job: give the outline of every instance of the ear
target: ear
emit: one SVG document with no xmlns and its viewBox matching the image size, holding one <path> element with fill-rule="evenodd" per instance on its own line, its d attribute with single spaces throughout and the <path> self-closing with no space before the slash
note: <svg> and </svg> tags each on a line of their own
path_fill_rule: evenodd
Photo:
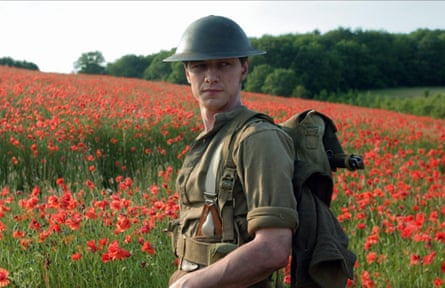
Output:
<svg viewBox="0 0 445 288">
<path fill-rule="evenodd" d="M 190 84 L 190 76 L 189 72 L 187 68 L 187 64 L 185 62 L 184 64 L 184 70 L 186 78 L 188 83 Z"/>
<path fill-rule="evenodd" d="M 248 74 L 248 59 L 246 59 L 246 60 L 242 65 L 241 80 L 242 81 L 244 81 L 246 78 Z"/>
</svg>

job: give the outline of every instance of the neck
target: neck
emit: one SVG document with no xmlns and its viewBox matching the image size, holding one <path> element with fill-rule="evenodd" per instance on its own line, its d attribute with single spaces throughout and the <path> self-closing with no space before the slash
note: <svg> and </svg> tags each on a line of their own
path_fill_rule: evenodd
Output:
<svg viewBox="0 0 445 288">
<path fill-rule="evenodd" d="M 214 126 L 215 120 L 215 115 L 219 113 L 228 112 L 242 105 L 240 100 L 237 102 L 233 104 L 234 105 L 224 107 L 224 109 L 221 109 L 214 111 L 201 106 L 200 108 L 201 116 L 204 126 L 204 130 L 206 133 L 212 130 Z"/>
<path fill-rule="evenodd" d="M 215 120 L 215 114 L 217 114 L 205 109 L 201 109 L 201 116 L 204 126 L 204 130 L 206 133 L 213 129 Z"/>
</svg>

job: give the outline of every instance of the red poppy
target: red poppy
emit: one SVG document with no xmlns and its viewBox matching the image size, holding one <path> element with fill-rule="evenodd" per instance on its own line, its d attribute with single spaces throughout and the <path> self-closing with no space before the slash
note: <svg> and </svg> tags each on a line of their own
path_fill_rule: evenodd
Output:
<svg viewBox="0 0 445 288">
<path fill-rule="evenodd" d="M 0 268 L 0 287 L 4 287 L 8 285 L 10 282 L 9 277 L 9 273 L 6 269 L 2 268 Z"/>
<path fill-rule="evenodd" d="M 144 242 L 141 248 L 141 250 L 149 254 L 155 255 L 153 254 L 155 254 L 155 250 L 153 246 L 152 247 L 151 243 L 146 241 L 147 242 Z"/>
<path fill-rule="evenodd" d="M 72 261 L 77 261 L 81 259 L 82 258 L 82 254 L 80 253 L 74 253 L 76 254 L 72 254 L 71 257 Z"/>
<path fill-rule="evenodd" d="M 107 262 L 115 260 L 121 260 L 131 256 L 130 252 L 126 250 L 121 248 L 117 240 L 114 240 L 108 247 L 107 252 L 102 254 L 102 262 L 106 263 Z"/>
</svg>

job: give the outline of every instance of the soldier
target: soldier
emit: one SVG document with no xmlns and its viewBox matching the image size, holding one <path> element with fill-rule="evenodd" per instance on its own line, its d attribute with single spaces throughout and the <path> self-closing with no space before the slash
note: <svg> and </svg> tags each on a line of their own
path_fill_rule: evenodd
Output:
<svg viewBox="0 0 445 288">
<path fill-rule="evenodd" d="M 248 57 L 267 53 L 253 48 L 245 33 L 237 23 L 225 17 L 211 15 L 197 20 L 187 27 L 174 54 L 163 61 L 168 62 L 183 61 L 186 76 L 193 95 L 199 105 L 204 131 L 198 135 L 185 158 L 176 183 L 180 204 L 180 218 L 170 226 L 174 250 L 180 261 L 178 269 L 170 278 L 170 288 L 187 287 L 273 287 L 273 273 L 287 264 L 291 249 L 292 233 L 298 226 L 296 203 L 293 193 L 292 180 L 295 154 L 292 139 L 283 131 L 268 121 L 257 119 L 250 121 L 238 131 L 231 158 L 236 166 L 233 193 L 225 191 L 219 180 L 222 164 L 226 160 L 221 158 L 223 141 L 231 126 L 248 109 L 241 102 L 242 82 L 246 79 L 248 72 Z"/>
</svg>

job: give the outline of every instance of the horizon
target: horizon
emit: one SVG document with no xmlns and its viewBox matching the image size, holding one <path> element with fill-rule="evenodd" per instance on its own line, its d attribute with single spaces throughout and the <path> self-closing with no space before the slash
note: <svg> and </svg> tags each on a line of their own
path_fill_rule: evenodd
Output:
<svg viewBox="0 0 445 288">
<path fill-rule="evenodd" d="M 42 72 L 71 73 L 73 69 L 73 64 L 84 53 L 98 51 L 102 53 L 107 63 L 112 63 L 126 55 L 150 55 L 175 48 L 185 27 L 196 19 L 211 14 L 229 17 L 238 23 L 250 38 L 259 38 L 265 35 L 305 34 L 318 30 L 321 34 L 341 28 L 355 30 L 408 34 L 420 29 L 445 29 L 445 23 L 441 20 L 445 9 L 445 1 L 235 1 L 78 1 L 57 2 L 51 1 L 0 1 L 0 27 L 10 27 L 3 32 L 4 39 L 13 39 L 0 44 L 0 57 L 10 57 L 17 61 L 26 61 L 36 64 Z"/>
</svg>

